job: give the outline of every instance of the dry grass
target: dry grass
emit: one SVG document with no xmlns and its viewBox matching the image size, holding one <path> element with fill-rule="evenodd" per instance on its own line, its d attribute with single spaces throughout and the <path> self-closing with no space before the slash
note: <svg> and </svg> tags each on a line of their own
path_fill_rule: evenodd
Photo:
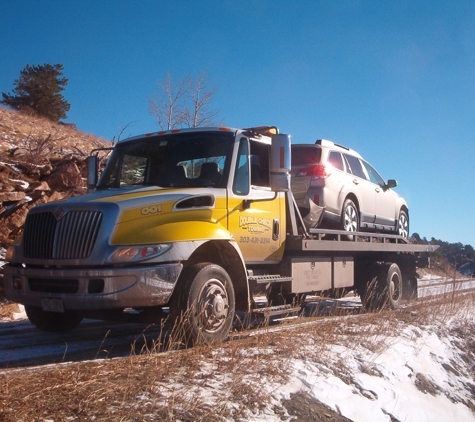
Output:
<svg viewBox="0 0 475 422">
<path fill-rule="evenodd" d="M 184 350 L 174 350 L 175 342 L 164 344 L 158 339 L 150 350 L 143 350 L 141 355 L 131 355 L 127 358 L 102 360 L 7 371 L 0 374 L 0 421 L 84 421 L 145 421 L 150 420 L 171 421 L 248 420 L 271 401 L 273 386 L 287 383 L 292 360 L 298 358 L 338 377 L 348 384 L 353 383 L 348 362 L 350 355 L 359 361 L 360 370 L 371 375 L 382 376 L 373 361 L 388 347 L 399 340 L 408 323 L 416 327 L 412 332 L 416 338 L 424 330 L 433 330 L 439 334 L 450 335 L 467 363 L 467 368 L 451 366 L 450 370 L 463 372 L 475 366 L 474 321 L 469 316 L 474 303 L 474 296 L 461 296 L 421 302 L 402 310 L 349 316 L 314 319 L 312 323 L 305 319 L 302 324 L 277 332 L 264 329 L 257 335 L 237 339 L 218 346 L 202 346 Z M 416 377 L 415 383 L 421 389 L 436 394 L 435 387 L 421 374 Z M 358 358 L 363 349 L 365 358 Z M 164 352 L 156 352 L 165 347 L 169 349 Z M 340 345 L 342 353 L 336 353 Z"/>
<path fill-rule="evenodd" d="M 91 149 L 104 146 L 106 141 L 93 135 L 83 133 L 68 125 L 57 124 L 45 118 L 23 114 L 0 106 L 0 153 L 7 155 L 13 155 L 17 154 L 21 155 L 26 151 L 30 150 L 34 154 L 37 152 L 44 152 L 47 146 L 52 152 L 56 152 L 60 154 L 77 153 L 81 155 L 88 154 Z"/>
</svg>

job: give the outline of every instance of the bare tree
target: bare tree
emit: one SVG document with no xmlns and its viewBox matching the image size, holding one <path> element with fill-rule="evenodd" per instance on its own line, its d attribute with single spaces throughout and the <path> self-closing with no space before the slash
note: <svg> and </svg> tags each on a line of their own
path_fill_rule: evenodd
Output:
<svg viewBox="0 0 475 422">
<path fill-rule="evenodd" d="M 210 108 L 211 103 L 217 90 L 217 86 L 209 87 L 205 71 L 202 75 L 194 79 L 188 74 L 175 83 L 172 77 L 168 72 L 165 80 L 157 82 L 158 90 L 153 97 L 149 99 L 149 106 L 150 112 L 155 118 L 158 124 L 162 130 L 168 130 L 183 127 L 199 127 L 216 124 L 214 120 L 219 115 L 219 110 Z"/>
<path fill-rule="evenodd" d="M 184 97 L 189 91 L 189 75 L 175 83 L 169 72 L 167 74 L 164 80 L 157 82 L 158 90 L 150 100 L 149 98 L 149 105 L 150 111 L 157 121 L 158 124 L 162 130 L 168 130 L 180 127 L 184 124 L 185 118 Z"/>
<path fill-rule="evenodd" d="M 118 130 L 119 130 L 117 136 L 114 136 L 111 142 L 112 146 L 113 146 L 120 141 L 126 130 L 127 130 L 137 122 L 133 121 L 126 124 L 124 125 L 121 121 L 121 125 Z"/>
<path fill-rule="evenodd" d="M 215 124 L 215 119 L 219 113 L 219 109 L 211 109 L 210 105 L 217 90 L 217 86 L 210 87 L 206 78 L 206 74 L 205 72 L 200 76 L 195 79 L 197 80 L 190 79 L 190 83 L 188 95 L 189 105 L 185 114 L 185 122 L 188 127 L 199 127 L 211 125 Z"/>
</svg>

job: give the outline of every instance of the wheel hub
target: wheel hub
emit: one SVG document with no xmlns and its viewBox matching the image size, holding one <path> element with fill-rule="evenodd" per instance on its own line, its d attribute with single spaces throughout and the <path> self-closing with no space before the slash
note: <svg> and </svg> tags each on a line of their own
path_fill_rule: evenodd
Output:
<svg viewBox="0 0 475 422">
<path fill-rule="evenodd" d="M 352 232 L 356 231 L 357 223 L 357 219 L 355 210 L 351 207 L 347 207 L 344 217 L 344 228 L 346 231 L 350 231 Z"/>
<path fill-rule="evenodd" d="M 225 322 L 228 315 L 229 305 L 224 285 L 218 280 L 211 280 L 208 284 L 204 286 L 201 297 L 201 318 L 204 329 L 211 332 L 219 329 Z"/>
<path fill-rule="evenodd" d="M 393 300 L 397 300 L 398 299 L 400 294 L 399 279 L 395 274 L 391 279 L 389 285 L 389 295 Z"/>
</svg>

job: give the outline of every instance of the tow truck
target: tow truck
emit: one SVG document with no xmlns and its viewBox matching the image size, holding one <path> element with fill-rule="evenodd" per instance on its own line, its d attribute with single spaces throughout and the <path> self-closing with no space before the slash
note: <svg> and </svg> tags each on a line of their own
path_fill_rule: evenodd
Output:
<svg viewBox="0 0 475 422">
<path fill-rule="evenodd" d="M 282 314 L 298 309 L 305 296 L 311 294 L 336 294 L 352 289 L 359 293 L 366 308 L 397 307 L 417 298 L 417 268 L 428 264 L 428 252 L 434 251 L 435 246 L 410 244 L 400 236 L 361 232 L 351 233 L 317 228 L 321 211 L 317 208 L 309 224 L 301 215 L 290 190 L 291 147 L 290 135 L 282 134 L 274 125 L 241 129 L 224 127 L 184 129 L 156 132 L 122 140 L 115 145 L 99 179 L 99 151 L 94 151 L 88 159 L 88 194 L 31 208 L 26 218 L 23 235 L 7 249 L 4 282 L 5 293 L 10 300 L 24 304 L 28 318 L 39 329 L 47 331 L 65 331 L 73 329 L 85 318 L 115 319 L 131 311 L 158 322 L 165 317 L 176 322 L 180 317 L 191 344 L 221 342 L 229 335 L 236 312 Z M 263 308 L 256 305 L 255 294 L 266 294 L 268 304 Z"/>
</svg>

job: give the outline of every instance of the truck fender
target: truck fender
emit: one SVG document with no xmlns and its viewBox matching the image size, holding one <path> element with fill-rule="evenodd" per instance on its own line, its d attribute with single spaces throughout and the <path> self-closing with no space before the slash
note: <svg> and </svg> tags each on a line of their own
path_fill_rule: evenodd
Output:
<svg viewBox="0 0 475 422">
<path fill-rule="evenodd" d="M 141 244 L 168 243 L 184 241 L 196 241 L 214 239 L 232 240 L 232 234 L 221 225 L 208 221 L 184 221 L 172 222 L 145 228 L 137 227 L 137 222 L 133 221 L 129 223 L 122 223 L 120 233 L 116 232 L 113 236 L 112 245 L 125 244 Z"/>
</svg>

